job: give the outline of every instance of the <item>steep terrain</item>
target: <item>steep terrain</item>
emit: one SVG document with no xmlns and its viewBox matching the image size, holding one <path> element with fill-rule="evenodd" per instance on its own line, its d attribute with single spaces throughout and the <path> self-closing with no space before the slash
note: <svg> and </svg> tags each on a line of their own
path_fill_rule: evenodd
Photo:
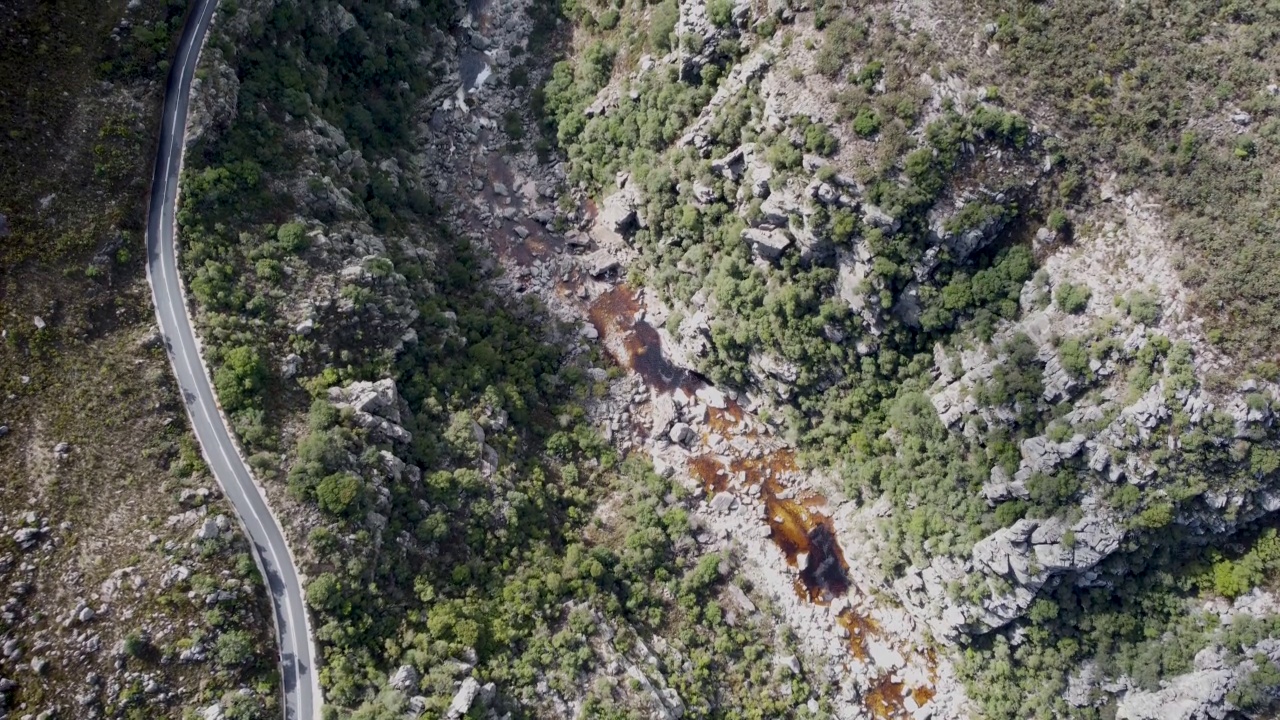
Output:
<svg viewBox="0 0 1280 720">
<path fill-rule="evenodd" d="M 0 715 L 16 718 L 185 718 L 222 706 L 237 717 L 277 716 L 279 693 L 269 607 L 247 543 L 199 456 L 157 331 L 144 272 L 143 220 L 167 53 L 184 19 L 182 3 L 148 2 L 0 3 L 0 123 L 0 404 L 0 647 Z"/>
<path fill-rule="evenodd" d="M 1270 179 L 1275 100 L 1272 10 L 1196 3 L 599 3 L 260 2 L 227 9 L 203 62 L 181 220 L 184 267 L 222 400 L 301 548 L 324 655 L 326 698 L 337 716 L 461 715 L 959 717 L 1262 717 L 1273 711 L 1280 685 L 1275 615 L 1277 472 Z"/>
</svg>

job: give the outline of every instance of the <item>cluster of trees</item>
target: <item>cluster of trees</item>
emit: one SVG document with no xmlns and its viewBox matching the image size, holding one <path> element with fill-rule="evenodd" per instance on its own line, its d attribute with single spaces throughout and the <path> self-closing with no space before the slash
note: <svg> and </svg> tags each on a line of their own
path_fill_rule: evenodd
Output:
<svg viewBox="0 0 1280 720">
<path fill-rule="evenodd" d="M 540 683 L 579 698 L 589 677 L 588 704 L 625 713 L 647 712 L 649 700 L 627 682 L 600 673 L 611 658 L 597 649 L 606 630 L 621 655 L 639 661 L 638 646 L 657 635 L 669 639 L 659 669 L 695 715 L 712 715 L 730 707 L 757 717 L 791 714 L 790 696 L 807 697 L 812 689 L 771 662 L 772 647 L 783 644 L 751 619 L 729 617 L 718 599 L 733 557 L 699 558 L 683 496 L 671 484 L 635 462 L 619 465 L 611 449 L 590 431 L 580 402 L 589 393 L 587 375 L 551 337 L 565 332 L 535 307 L 498 298 L 486 286 L 482 258 L 467 242 L 436 223 L 429 200 L 376 175 L 346 177 L 361 219 L 387 232 L 388 257 L 362 263 L 371 278 L 395 278 L 418 313 L 412 327 L 418 338 L 390 362 L 371 339 L 319 327 L 306 339 L 281 328 L 275 309 L 278 296 L 310 275 L 307 228 L 329 220 L 325 208 L 275 191 L 297 166 L 317 162 L 291 143 L 291 124 L 321 116 L 339 128 L 370 163 L 411 148 L 412 103 L 433 81 L 418 65 L 440 8 L 379 1 L 338 8 L 334 2 L 274 6 L 264 18 L 250 18 L 247 37 L 214 39 L 241 78 L 240 113 L 226 133 L 201 141 L 184 179 L 184 263 L 197 303 L 206 311 L 205 334 L 217 338 L 215 384 L 260 472 L 270 477 L 277 465 L 276 428 L 311 394 L 309 414 L 284 478 L 293 497 L 317 508 L 322 519 L 305 542 L 315 562 L 307 592 L 325 659 L 320 672 L 333 717 L 398 718 L 405 710 L 405 695 L 385 689 L 389 673 L 406 662 L 419 670 L 428 713 L 445 711 L 463 662 L 483 681 L 497 682 L 503 707 L 535 715 L 547 700 Z M 333 383 L 392 376 L 410 411 L 401 421 L 413 438 L 409 444 L 382 443 L 324 397 Z M 558 70 L 545 102 L 547 112 L 570 118 L 609 77 L 613 52 L 601 43 L 584 51 L 580 68 Z M 642 100 L 624 127 L 652 149 L 669 143 L 678 124 L 663 114 L 710 98 L 709 88 L 691 94 L 674 85 Z M 310 352 L 320 340 L 332 345 L 336 362 L 280 393 L 268 356 L 283 347 Z M 334 39 L 325 28 L 332 13 L 351 11 L 357 25 Z M 435 249 L 434 260 L 399 250 L 402 231 Z M 596 502 L 621 493 L 622 501 L 606 520 L 596 516 Z M 357 304 L 382 302 L 377 284 L 352 291 Z M 239 649 L 234 635 L 216 649 L 232 663 Z M 564 129 L 590 139 L 607 129 Z"/>
<path fill-rule="evenodd" d="M 870 227 L 849 211 L 810 206 L 789 221 L 832 249 L 865 242 L 876 258 L 864 287 L 880 328 L 873 338 L 864 334 L 863 319 L 835 297 L 831 252 L 803 257 L 796 247 L 774 265 L 757 262 L 738 235 L 761 210 L 758 201 L 737 214 L 738 183 L 714 175 L 698 152 L 670 144 L 705 101 L 691 78 L 648 76 L 645 94 L 692 99 L 667 116 L 677 123 L 668 133 L 639 136 L 635 104 L 626 103 L 590 120 L 576 114 L 595 90 L 549 114 L 576 178 L 607 193 L 617 170 L 627 170 L 643 194 L 646 225 L 633 239 L 642 256 L 630 277 L 687 304 L 695 292 L 712 302 L 711 357 L 701 369 L 717 382 L 740 386 L 756 383 L 751 358 L 764 351 L 791 363 L 798 377 L 782 415 L 814 463 L 850 467 L 850 491 L 889 495 L 898 511 L 885 521 L 885 568 L 893 570 L 943 554 L 965 554 L 976 540 L 1025 516 L 1078 515 L 1077 503 L 1090 471 L 1074 462 L 1028 479 L 1029 498 L 989 507 L 980 490 L 995 465 L 1016 471 L 1021 440 L 1045 432 L 1059 442 L 1078 430 L 1059 420 L 1073 404 L 1044 402 L 1043 365 L 1034 342 L 1019 334 L 997 350 L 1003 361 L 975 393 L 980 404 L 1007 408 L 1007 422 L 960 435 L 944 429 L 925 395 L 934 344 L 957 335 L 987 342 L 1001 320 L 1017 318 L 1021 290 L 1036 268 L 1029 248 L 1004 242 L 1021 223 L 1042 217 L 1053 232 L 1070 233 L 1070 222 L 1057 205 L 1079 197 L 1080 182 L 1070 147 L 1040 146 L 1023 117 L 985 102 L 967 110 L 951 107 L 924 129 L 921 144 L 905 133 L 915 124 L 921 98 L 905 75 L 919 74 L 930 49 L 886 40 L 877 22 L 844 17 L 841 3 L 816 3 L 813 23 L 825 31 L 817 57 L 819 72 L 843 85 L 832 94 L 854 136 L 874 140 L 877 163 L 856 172 L 868 188 L 866 199 L 897 220 L 896 230 Z M 966 671 L 972 692 L 990 717 L 1092 715 L 1066 706 L 1061 697 L 1068 673 L 1086 658 L 1097 657 L 1110 677 L 1125 673 L 1145 684 L 1187 668 L 1194 651 L 1218 636 L 1184 617 L 1188 591 L 1236 595 L 1267 578 L 1273 565 L 1266 536 L 1238 559 L 1215 556 L 1190 570 L 1184 540 L 1170 531 L 1179 506 L 1214 485 L 1243 487 L 1280 466 L 1266 441 L 1231 451 L 1229 420 L 1217 415 L 1196 428 L 1177 412 L 1170 425 L 1184 439 L 1180 453 L 1162 447 L 1159 432 L 1147 446 L 1132 448 L 1159 464 L 1160 487 L 1116 486 L 1106 500 L 1131 519 L 1136 544 L 1125 549 L 1119 589 L 1079 591 L 1068 585 L 1035 606 L 1029 626 L 1031 641 L 1016 647 L 999 637 L 974 646 Z M 1062 364 L 1084 392 L 1095 383 L 1091 362 L 1116 362 L 1125 373 L 1131 401 L 1162 378 L 1170 401 L 1196 384 L 1189 347 L 1153 334 L 1137 353 L 1122 350 L 1113 320 L 1083 335 L 1054 341 Z M 712 125 L 713 158 L 750 141 L 774 168 L 774 187 L 800 172 L 802 154 L 829 155 L 838 145 L 828 127 L 799 118 L 781 133 L 759 130 L 760 106 L 753 86 L 717 110 Z M 1114 102 L 1108 91 L 1082 104 L 1079 68 L 1049 81 L 1044 72 L 1062 67 L 1062 50 L 1034 58 L 1085 9 L 1027 7 L 1001 18 L 999 34 L 1019 43 L 1018 66 L 1038 65 L 1036 82 L 1069 91 L 1072 114 Z M 968 203 L 942 225 L 947 234 L 991 228 L 996 242 L 961 263 L 943 253 L 926 280 L 915 273 L 933 243 L 928 216 L 960 181 L 971 187 L 975 180 L 995 183 L 988 200 Z M 1006 160 L 1032 174 L 1047 150 L 1060 181 L 1030 194 L 984 172 L 972 158 L 996 147 Z M 1064 283 L 1037 301 L 1067 313 L 1082 313 L 1091 299 L 1087 285 Z M 1116 302 L 1135 324 L 1152 326 L 1161 310 L 1150 294 L 1136 291 Z M 1275 667 L 1261 662 L 1253 683 L 1239 694 L 1251 702 L 1269 701 Z M 566 62 L 547 91 L 562 99 L 582 70 Z M 1263 150 L 1254 145 L 1232 147 L 1233 179 Z M 907 292 L 920 309 L 914 325 L 899 310 Z M 1236 12 L 1230 23 L 1258 29 L 1270 13 L 1243 19 Z M 1110 113 L 1100 133 L 1133 120 L 1122 113 Z M 1147 124 L 1139 135 L 1154 145 L 1164 123 Z M 711 202 L 692 197 L 695 184 L 715 190 Z M 1090 77 L 1110 77 L 1093 66 L 1109 61 L 1094 55 Z M 1137 545 L 1160 536 L 1159 552 Z M 1141 92 L 1146 83 L 1129 82 L 1123 92 Z M 854 352 L 859 340 L 871 346 L 871 353 Z M 1199 152 L 1193 142 L 1180 151 L 1189 157 Z M 1190 178 L 1190 163 L 1182 162 L 1178 174 Z M 678 332 L 682 318 L 676 315 L 667 327 Z M 1130 11 L 1094 8 L 1106 16 Z M 1144 53 L 1158 46 L 1144 38 Z M 1076 33 L 1072 48 L 1087 40 Z"/>
</svg>

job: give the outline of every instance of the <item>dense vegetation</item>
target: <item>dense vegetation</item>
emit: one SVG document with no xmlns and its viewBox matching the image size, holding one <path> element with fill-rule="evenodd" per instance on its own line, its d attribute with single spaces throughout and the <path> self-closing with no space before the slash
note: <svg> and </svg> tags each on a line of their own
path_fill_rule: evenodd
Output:
<svg viewBox="0 0 1280 720">
<path fill-rule="evenodd" d="M 251 451 L 254 468 L 320 514 L 303 543 L 312 559 L 307 600 L 318 618 L 328 712 L 333 717 L 399 718 L 411 694 L 427 697 L 426 713 L 441 714 L 465 674 L 497 685 L 497 705 L 526 717 L 556 713 L 553 697 L 582 698 L 599 717 L 641 717 L 651 702 L 637 684 L 619 683 L 601 671 L 616 660 L 664 680 L 694 716 L 755 717 L 786 715 L 812 688 L 770 660 L 788 640 L 723 606 L 718 597 L 734 557 L 698 556 L 684 496 L 637 462 L 622 463 L 588 428 L 580 403 L 593 388 L 580 363 L 551 339 L 564 332 L 533 305 L 500 299 L 488 289 L 479 252 L 439 223 L 416 178 L 393 167 L 412 151 L 413 104 L 435 81 L 421 66 L 445 17 L 441 9 L 386 1 L 353 5 L 354 26 L 334 37 L 328 24 L 337 3 L 281 4 L 248 19 L 248 35 L 213 40 L 240 78 L 238 113 L 228 128 L 201 140 L 184 176 L 184 267 L 211 346 L 218 394 Z M 413 441 L 399 444 L 363 428 L 327 400 L 328 387 L 393 377 L 410 412 L 400 419 Z M 289 297 L 303 294 L 313 278 L 343 269 L 339 313 L 323 314 L 306 334 L 286 320 Z M 349 173 L 338 170 L 333 156 L 313 150 L 304 129 L 317 118 L 328 120 L 362 160 Z M 308 167 L 328 168 L 346 187 L 293 189 L 287 179 Z M 387 688 L 388 676 L 407 663 L 421 675 L 421 685 L 402 693 Z M 281 442 L 278 428 L 303 410 L 308 417 L 296 445 Z M 301 356 L 299 376 L 288 380 L 273 370 L 288 351 Z M 371 248 L 352 262 L 336 252 L 338 238 Z M 415 339 L 394 351 L 404 327 Z"/>
<path fill-rule="evenodd" d="M 1228 339 L 1233 349 L 1269 347 L 1275 290 L 1267 240 L 1269 193 L 1264 161 L 1274 92 L 1262 92 L 1266 63 L 1250 64 L 1271 33 L 1271 10 L 1164 8 L 1079 4 L 1002 3 L 993 39 L 1002 46 L 1000 70 L 976 74 L 990 84 L 985 100 L 962 108 L 951 102 L 923 121 L 921 72 L 940 78 L 943 55 L 921 36 L 847 3 L 820 2 L 792 28 L 769 16 L 710 40 L 676 37 L 670 45 L 702 50 L 700 68 L 662 66 L 621 83 L 617 69 L 631 70 L 639 51 L 665 48 L 633 30 L 621 35 L 580 5 L 578 45 L 590 52 L 556 66 L 540 107 L 576 178 L 607 196 L 619 170 L 641 197 L 641 227 L 628 239 L 641 255 L 627 279 L 656 289 L 678 309 L 666 325 L 673 335 L 690 334 L 684 311 L 705 306 L 710 315 L 701 370 L 723 385 L 777 392 L 784 423 L 815 465 L 845 467 L 851 494 L 892 499 L 896 512 L 884 521 L 882 567 L 891 573 L 947 555 L 965 556 L 976 540 L 1023 517 L 1077 519 L 1092 478 L 1082 460 L 1027 480 L 1028 496 L 991 504 L 981 494 L 993 466 L 1011 474 L 1019 465 L 1021 440 L 1042 434 L 1059 443 L 1076 432 L 1095 433 L 1114 419 L 1114 411 L 1074 426 L 1063 420 L 1075 408 L 1103 404 L 1098 365 L 1115 365 L 1127 404 L 1161 382 L 1169 404 L 1198 387 L 1190 347 L 1153 332 L 1137 347 L 1123 347 L 1116 329 L 1124 322 L 1150 326 L 1161 316 L 1158 301 L 1139 289 L 1117 300 L 1117 311 L 1080 335 L 1053 339 L 1054 348 L 1075 389 L 1056 402 L 1043 398 L 1045 362 L 1028 336 L 1016 333 L 989 351 L 998 362 L 972 397 L 1000 421 L 948 431 L 923 393 L 934 383 L 935 342 L 961 350 L 989 343 L 995 330 L 1020 316 L 1019 297 L 1030 279 L 1034 307 L 1080 315 L 1092 300 L 1088 285 L 1061 280 L 1051 293 L 1023 239 L 1041 225 L 1061 239 L 1073 233 L 1068 213 L 1084 209 L 1084 168 L 1119 157 L 1123 184 L 1147 183 L 1174 198 L 1180 234 L 1205 264 L 1189 261 L 1183 271 L 1220 323 L 1211 340 Z M 1209 489 L 1247 491 L 1274 474 L 1275 438 L 1255 430 L 1244 440 L 1220 411 L 1198 426 L 1176 413 L 1127 451 L 1154 463 L 1154 483 L 1108 488 L 1103 502 L 1127 521 L 1131 535 L 1110 570 L 1124 581 L 1110 590 L 1077 590 L 1068 582 L 1036 603 L 1014 649 L 1001 634 L 972 648 L 965 668 L 971 691 L 989 717 L 1059 716 L 1077 712 L 1061 699 L 1068 673 L 1090 658 L 1107 678 L 1126 674 L 1144 686 L 1187 669 L 1196 650 L 1216 642 L 1239 654 L 1253 642 L 1185 620 L 1189 604 L 1200 593 L 1234 596 L 1273 577 L 1267 539 L 1232 561 L 1173 528 L 1176 516 Z M 842 133 L 808 117 L 765 120 L 759 83 L 748 83 L 709 113 L 708 148 L 689 142 L 688 122 L 704 110 L 746 48 L 771 36 L 784 54 L 793 42 L 812 50 Z M 773 195 L 796 179 L 850 187 L 851 170 L 880 219 L 812 200 L 786 209 L 743 200 L 748 180 L 713 170 L 713 160 L 743 146 L 767 161 Z M 766 263 L 740 238 L 766 212 L 779 213 L 798 244 Z M 1005 83 L 1025 72 L 1034 80 L 1012 89 L 1013 106 L 1037 115 L 1040 92 L 1071 125 L 1057 137 L 1034 136 L 1022 114 L 1001 108 Z M 837 265 L 857 246 L 873 257 L 851 303 L 840 287 Z M 968 256 L 928 255 L 938 236 L 983 234 L 985 248 Z M 613 72 L 612 84 L 639 89 L 639 99 L 583 115 Z M 1250 708 L 1264 708 L 1276 683 L 1269 663 L 1249 680 Z M 1185 131 L 1193 102 L 1225 116 L 1203 130 Z M 978 582 L 950 590 L 977 603 L 992 589 Z M 1158 58 L 1172 46 L 1193 48 L 1165 67 Z M 1046 173 L 1028 190 L 1026 180 L 1047 155 Z M 1117 29 L 1136 25 L 1153 30 L 1139 39 Z M 660 13 L 648 20 L 661 36 Z M 989 162 L 998 149 L 1004 168 Z"/>
</svg>

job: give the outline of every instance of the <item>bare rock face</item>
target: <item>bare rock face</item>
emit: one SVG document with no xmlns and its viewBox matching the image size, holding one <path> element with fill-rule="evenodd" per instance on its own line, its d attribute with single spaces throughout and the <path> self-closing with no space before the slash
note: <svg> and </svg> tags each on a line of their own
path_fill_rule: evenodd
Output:
<svg viewBox="0 0 1280 720">
<path fill-rule="evenodd" d="M 941 245 L 945 246 L 954 260 L 962 262 L 974 253 L 984 248 L 993 241 L 1006 222 L 1004 213 L 993 210 L 1005 201 L 1003 195 L 995 195 L 990 201 L 976 200 L 960 205 L 952 215 L 946 215 L 937 208 L 930 211 L 929 220 L 931 239 Z"/>
<path fill-rule="evenodd" d="M 792 243 L 792 238 L 783 230 L 766 230 L 755 228 L 747 228 L 742 231 L 742 239 L 750 245 L 756 256 L 766 260 L 775 261 L 779 259 L 785 251 Z"/>
<path fill-rule="evenodd" d="M 391 677 L 388 682 L 390 686 L 402 692 L 409 693 L 418 689 L 419 677 L 417 672 L 411 665 L 401 665 Z"/>
<path fill-rule="evenodd" d="M 464 680 L 446 712 L 446 720 L 457 720 L 467 714 L 481 689 L 478 681 L 473 678 L 469 677 Z"/>
<path fill-rule="evenodd" d="M 402 414 L 407 415 L 407 406 L 399 396 L 393 379 L 387 378 L 375 382 L 363 381 L 356 382 L 343 388 L 329 388 L 329 399 L 335 406 L 351 408 L 355 413 L 355 420 L 357 424 L 388 440 L 403 443 L 411 442 L 412 434 L 401 426 Z"/>
<path fill-rule="evenodd" d="M 636 194 L 631 189 L 625 188 L 606 198 L 602 203 L 594 225 L 591 231 L 592 238 L 602 247 L 618 247 L 641 225 L 638 210 L 640 203 Z"/>
</svg>

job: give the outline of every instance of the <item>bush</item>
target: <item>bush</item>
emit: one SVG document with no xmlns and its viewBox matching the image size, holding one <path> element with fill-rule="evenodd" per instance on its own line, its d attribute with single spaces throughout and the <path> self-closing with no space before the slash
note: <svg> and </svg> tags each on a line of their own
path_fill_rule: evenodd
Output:
<svg viewBox="0 0 1280 720">
<path fill-rule="evenodd" d="M 122 647 L 125 654 L 131 657 L 140 657 L 147 648 L 148 643 L 139 632 L 131 632 L 126 635 L 123 641 Z"/>
<path fill-rule="evenodd" d="M 838 146 L 837 140 L 829 131 L 826 126 L 820 123 L 811 123 L 805 130 L 805 146 L 808 151 L 823 156 L 828 156 L 834 153 Z"/>
<path fill-rule="evenodd" d="M 267 370 L 256 349 L 246 346 L 236 346 L 223 353 L 222 361 L 214 375 L 214 383 L 220 402 L 227 411 L 233 413 L 238 410 L 252 407 L 257 400 L 259 394 L 264 388 L 267 377 Z"/>
<path fill-rule="evenodd" d="M 342 472 L 327 476 L 320 481 L 315 490 L 316 500 L 321 509 L 333 514 L 341 516 L 352 513 L 359 508 L 357 501 L 363 491 L 363 482 L 356 476 L 348 472 Z"/>
<path fill-rule="evenodd" d="M 862 108 L 858 112 L 853 121 L 853 128 L 855 133 L 862 137 L 872 137 L 880 131 L 881 123 L 878 113 L 873 108 Z"/>
<path fill-rule="evenodd" d="M 1085 310 L 1091 297 L 1091 291 L 1087 285 L 1079 285 L 1064 281 L 1058 288 L 1055 295 L 1055 302 L 1060 311 L 1070 314 L 1077 314 Z"/>
<path fill-rule="evenodd" d="M 650 31 L 650 42 L 655 49 L 666 52 L 672 49 L 672 41 L 676 25 L 679 18 L 679 10 L 676 0 L 664 0 L 653 9 Z"/>
<path fill-rule="evenodd" d="M 242 665 L 248 662 L 254 656 L 254 645 L 253 638 L 244 630 L 232 630 L 220 634 L 215 642 L 214 654 L 218 663 L 226 667 L 232 667 Z"/>
<path fill-rule="evenodd" d="M 1153 325 L 1158 321 L 1160 314 L 1160 307 L 1158 301 L 1152 296 L 1142 291 L 1136 290 L 1131 292 L 1117 302 L 1126 314 L 1136 322 L 1149 326 Z"/>
<path fill-rule="evenodd" d="M 733 0 L 708 0 L 706 7 L 707 18 L 717 27 L 725 28 L 732 22 Z"/>
</svg>

